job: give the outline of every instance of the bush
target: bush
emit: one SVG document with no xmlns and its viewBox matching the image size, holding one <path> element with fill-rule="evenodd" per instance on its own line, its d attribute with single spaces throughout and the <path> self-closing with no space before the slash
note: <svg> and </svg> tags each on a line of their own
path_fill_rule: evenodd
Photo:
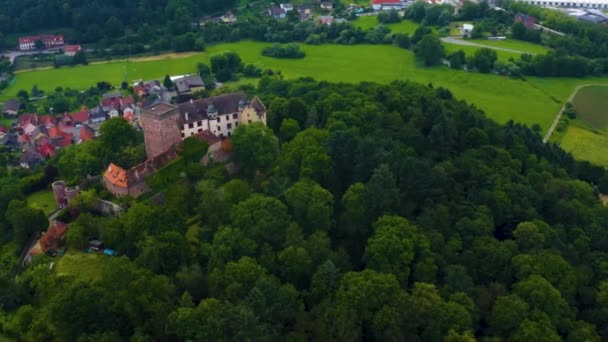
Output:
<svg viewBox="0 0 608 342">
<path fill-rule="evenodd" d="M 253 64 L 248 64 L 243 67 L 243 74 L 248 77 L 261 77 L 263 72 L 263 70 L 259 67 Z"/>
<path fill-rule="evenodd" d="M 287 45 L 274 44 L 273 46 L 267 47 L 262 50 L 262 55 L 269 57 L 280 58 L 291 58 L 296 59 L 305 57 L 305 52 L 301 51 L 299 46 L 296 44 L 285 44 Z"/>
</svg>

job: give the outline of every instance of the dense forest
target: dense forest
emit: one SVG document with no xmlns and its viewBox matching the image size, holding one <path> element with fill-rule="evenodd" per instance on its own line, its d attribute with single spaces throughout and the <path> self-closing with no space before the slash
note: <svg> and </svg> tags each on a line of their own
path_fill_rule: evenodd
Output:
<svg viewBox="0 0 608 342">
<path fill-rule="evenodd" d="M 308 79 L 289 81 L 263 77 L 256 92 L 268 106 L 268 125 L 239 126 L 233 137 L 235 160 L 240 166 L 239 177 L 228 179 L 217 164 L 203 167 L 196 163 L 196 154 L 184 153 L 187 169 L 164 190 L 164 201 L 128 201 L 129 210 L 119 218 L 89 215 L 86 198 L 80 198 L 75 205 L 79 214 L 70 224 L 66 243 L 72 248 L 96 236 L 123 255 L 105 258 L 103 265 L 89 274 L 62 274 L 47 265 L 52 259 L 41 257 L 16 278 L 14 266 L 4 260 L 0 275 L 0 337 L 10 340 L 148 341 L 153 340 L 346 340 L 466 341 L 500 339 L 518 341 L 598 341 L 608 334 L 608 266 L 607 211 L 598 199 L 598 188 L 606 188 L 605 170 L 575 161 L 555 145 L 543 144 L 537 132 L 513 123 L 502 126 L 487 119 L 477 108 L 453 98 L 449 90 L 405 82 L 382 85 L 366 82 L 356 85 L 321 83 Z M 0 196 L 2 239 L 10 244 L 21 243 L 25 228 L 35 224 L 39 214 L 23 205 L 18 179 L 4 171 Z M 113 143 L 107 126 L 100 141 Z M 48 169 L 40 183 L 58 176 Z M 138 142 L 125 140 L 123 148 Z"/>
</svg>

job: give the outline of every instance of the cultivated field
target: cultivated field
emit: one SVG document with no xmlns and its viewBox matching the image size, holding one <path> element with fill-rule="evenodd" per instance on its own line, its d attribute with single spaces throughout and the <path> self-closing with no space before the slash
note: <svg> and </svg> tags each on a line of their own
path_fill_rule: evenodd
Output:
<svg viewBox="0 0 608 342">
<path fill-rule="evenodd" d="M 608 126 L 608 87 L 595 86 L 591 86 L 580 89 L 573 101 L 577 112 L 577 118 L 590 127 L 590 128 L 598 130 L 605 130 Z"/>
</svg>

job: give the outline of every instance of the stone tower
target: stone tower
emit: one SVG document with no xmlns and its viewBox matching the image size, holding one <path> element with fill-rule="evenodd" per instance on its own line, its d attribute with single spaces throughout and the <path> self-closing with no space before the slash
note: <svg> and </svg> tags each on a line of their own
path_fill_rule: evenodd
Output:
<svg viewBox="0 0 608 342">
<path fill-rule="evenodd" d="M 65 193 L 65 189 L 66 185 L 65 182 L 60 180 L 61 181 L 56 181 L 52 183 L 52 188 L 57 207 L 62 208 L 64 207 L 67 201 L 66 202 Z"/>
<path fill-rule="evenodd" d="M 142 109 L 141 121 L 144 135 L 147 158 L 151 159 L 165 152 L 182 141 L 181 132 L 179 125 L 179 119 L 180 113 L 178 107 L 167 103 L 158 103 Z"/>
</svg>

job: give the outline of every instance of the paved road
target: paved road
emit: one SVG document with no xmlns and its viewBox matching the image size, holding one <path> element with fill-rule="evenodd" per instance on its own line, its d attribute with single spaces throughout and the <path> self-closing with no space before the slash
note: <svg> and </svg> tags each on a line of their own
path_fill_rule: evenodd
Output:
<svg viewBox="0 0 608 342">
<path fill-rule="evenodd" d="M 481 44 L 465 40 L 451 37 L 444 37 L 440 40 L 445 43 L 452 44 L 467 46 L 472 46 L 486 48 L 503 51 L 521 54 L 530 54 L 534 55 L 534 53 L 518 50 L 498 47 L 494 46 L 486 45 Z"/>
</svg>

